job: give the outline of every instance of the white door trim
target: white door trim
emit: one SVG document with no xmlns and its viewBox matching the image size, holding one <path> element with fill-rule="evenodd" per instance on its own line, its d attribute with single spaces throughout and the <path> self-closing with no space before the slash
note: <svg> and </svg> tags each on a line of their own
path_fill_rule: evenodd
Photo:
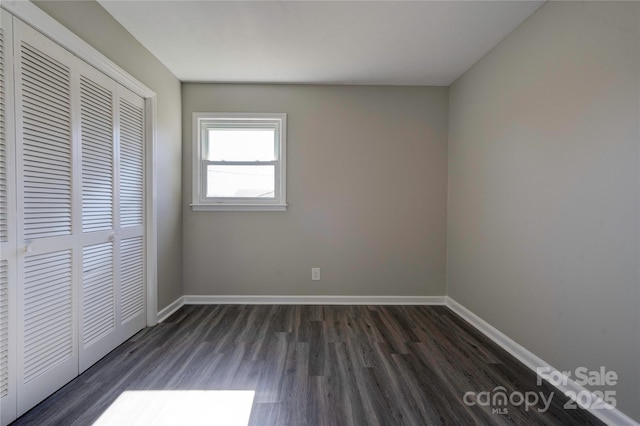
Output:
<svg viewBox="0 0 640 426">
<path fill-rule="evenodd" d="M 4 11 L 0 11 L 0 19 L 2 24 L 3 38 L 5 77 L 4 83 L 5 93 L 5 124 L 6 194 L 6 203 L 7 237 L 5 242 L 0 242 L 0 261 L 7 261 L 7 284 L 17 282 L 17 254 L 18 246 L 17 242 L 16 209 L 17 202 L 15 161 L 9 161 L 15 158 L 15 144 L 9 142 L 15 140 L 15 117 L 14 83 L 13 72 L 14 68 L 13 45 L 13 21 L 12 16 Z M 7 303 L 8 317 L 7 325 L 8 329 L 8 342 L 15 342 L 6 349 L 8 349 L 7 367 L 17 365 L 17 323 L 17 291 L 16 286 L 8 285 Z M 17 408 L 16 396 L 17 382 L 16 367 L 7 371 L 8 386 L 6 395 L 0 398 L 0 425 L 8 424 L 16 418 Z"/>
<path fill-rule="evenodd" d="M 157 184 L 156 155 L 157 98 L 155 92 L 139 81 L 83 40 L 29 1 L 4 0 L 1 4 L 3 8 L 34 28 L 70 52 L 138 95 L 145 99 L 145 136 L 146 140 L 145 165 L 145 249 L 146 271 L 146 322 L 148 327 L 157 324 Z"/>
</svg>

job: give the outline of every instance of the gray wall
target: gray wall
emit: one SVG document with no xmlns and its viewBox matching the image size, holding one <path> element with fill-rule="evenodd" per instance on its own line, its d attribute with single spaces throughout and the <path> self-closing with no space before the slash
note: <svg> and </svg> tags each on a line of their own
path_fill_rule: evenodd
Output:
<svg viewBox="0 0 640 426">
<path fill-rule="evenodd" d="M 185 294 L 194 295 L 445 295 L 446 178 L 448 93 L 447 88 L 340 86 L 183 84 L 183 136 L 184 276 Z M 288 114 L 288 212 L 193 212 L 189 207 L 191 191 L 191 131 L 192 113 L 206 111 L 231 112 L 284 112 Z M 321 282 L 311 281 L 311 267 L 321 267 Z"/>
<path fill-rule="evenodd" d="M 147 86 L 156 92 L 158 104 L 157 115 L 158 225 L 158 306 L 161 309 L 183 294 L 182 283 L 182 244 L 181 177 L 181 107 L 180 84 L 176 77 L 104 10 L 96 1 L 36 1 L 36 5 Z"/>
<path fill-rule="evenodd" d="M 558 369 L 574 371 L 579 365 L 594 369 L 603 366 L 618 373 L 617 399 L 619 409 L 640 421 L 640 369 L 639 202 L 640 26 L 638 2 L 548 2 L 450 87 L 448 237 L 448 295 Z"/>
<path fill-rule="evenodd" d="M 445 295 L 445 250 L 448 254 L 447 294 L 562 371 L 603 365 L 620 375 L 617 398 L 620 409 L 640 421 L 640 382 L 639 193 L 639 3 L 547 3 L 453 85 L 448 93 L 447 88 L 184 84 L 182 93 L 184 126 L 180 143 L 180 82 L 95 2 L 36 2 L 38 6 L 158 93 L 159 247 L 159 308 L 183 294 L 187 294 L 288 295 Z M 287 112 L 289 117 L 288 212 L 192 212 L 189 206 L 191 190 L 191 113 L 195 111 Z M 310 281 L 310 267 L 322 267 L 322 282 Z M 448 117 L 449 216 L 446 210 Z"/>
</svg>

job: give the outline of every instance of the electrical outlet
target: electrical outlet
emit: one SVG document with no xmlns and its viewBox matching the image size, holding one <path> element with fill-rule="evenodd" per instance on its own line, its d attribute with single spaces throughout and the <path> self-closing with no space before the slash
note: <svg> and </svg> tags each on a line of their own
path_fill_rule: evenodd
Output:
<svg viewBox="0 0 640 426">
<path fill-rule="evenodd" d="M 312 280 L 317 281 L 321 280 L 320 279 L 320 268 L 312 268 L 311 273 L 312 271 Z"/>
</svg>

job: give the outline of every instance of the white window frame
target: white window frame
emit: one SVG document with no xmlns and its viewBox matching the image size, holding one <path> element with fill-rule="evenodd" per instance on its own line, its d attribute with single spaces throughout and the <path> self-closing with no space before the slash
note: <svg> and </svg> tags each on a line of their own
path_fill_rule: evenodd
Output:
<svg viewBox="0 0 640 426">
<path fill-rule="evenodd" d="M 287 206 L 286 199 L 286 113 L 227 113 L 193 112 L 192 143 L 193 158 L 192 165 L 192 202 L 191 206 L 194 211 L 286 211 Z M 275 164 L 275 198 L 239 197 L 228 198 L 218 197 L 206 197 L 206 163 L 213 163 L 203 158 L 204 144 L 208 137 L 208 129 L 219 128 L 255 128 L 262 126 L 275 129 L 275 147 L 276 159 L 271 162 L 259 162 L 243 161 L 226 163 L 251 165 L 256 164 Z"/>
</svg>

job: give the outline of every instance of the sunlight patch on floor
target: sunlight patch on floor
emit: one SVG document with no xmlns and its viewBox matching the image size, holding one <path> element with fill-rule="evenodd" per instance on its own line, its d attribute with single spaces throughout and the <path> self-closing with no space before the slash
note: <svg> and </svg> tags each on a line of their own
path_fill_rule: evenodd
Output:
<svg viewBox="0 0 640 426">
<path fill-rule="evenodd" d="M 251 391 L 209 390 L 138 390 L 123 392 L 100 417 L 93 425 L 99 426 L 170 425 L 208 425 L 231 426 L 244 426 L 248 424 L 255 392 Z"/>
</svg>

